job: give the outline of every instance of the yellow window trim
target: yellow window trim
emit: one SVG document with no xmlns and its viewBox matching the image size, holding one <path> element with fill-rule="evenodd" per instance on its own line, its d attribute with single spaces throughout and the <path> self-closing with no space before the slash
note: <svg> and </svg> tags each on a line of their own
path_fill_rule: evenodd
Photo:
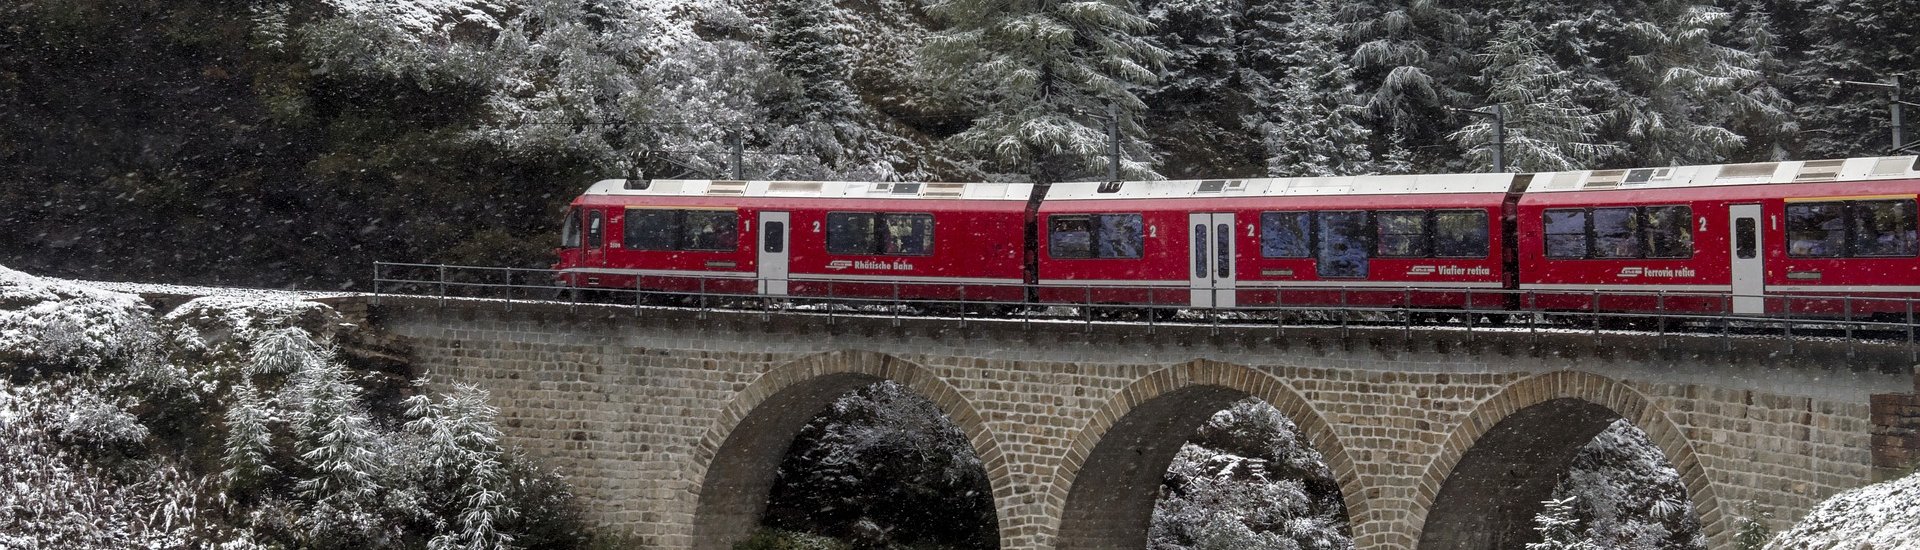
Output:
<svg viewBox="0 0 1920 550">
<path fill-rule="evenodd" d="M 1912 200 L 1916 199 L 1916 194 L 1890 194 L 1884 195 L 1838 196 L 1816 197 L 1800 197 L 1783 199 L 1786 203 L 1807 202 L 1861 201 L 1868 200 L 1896 200 L 1901 199 Z"/>
</svg>

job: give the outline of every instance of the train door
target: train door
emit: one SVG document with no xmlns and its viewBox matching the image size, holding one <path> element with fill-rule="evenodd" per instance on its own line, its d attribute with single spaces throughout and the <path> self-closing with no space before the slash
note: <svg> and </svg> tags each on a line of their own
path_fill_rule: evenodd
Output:
<svg viewBox="0 0 1920 550">
<path fill-rule="evenodd" d="M 582 265 L 597 267 L 602 267 L 606 265 L 606 221 L 604 211 L 597 209 L 589 209 L 586 214 L 584 227 L 585 245 L 582 251 Z"/>
<path fill-rule="evenodd" d="M 1732 303 L 1733 313 L 1746 314 L 1759 314 L 1765 312 L 1763 246 L 1762 237 L 1763 233 L 1760 229 L 1761 206 L 1757 204 L 1737 204 L 1730 206 L 1731 261 Z"/>
<path fill-rule="evenodd" d="M 1191 307 L 1234 307 L 1235 300 L 1233 213 L 1192 213 L 1189 226 L 1192 237 L 1190 244 L 1192 260 L 1190 276 Z"/>
<path fill-rule="evenodd" d="M 760 235 L 757 260 L 758 270 L 758 289 L 761 294 L 770 295 L 788 295 L 789 257 L 789 212 L 760 212 L 759 217 L 761 230 Z"/>
</svg>

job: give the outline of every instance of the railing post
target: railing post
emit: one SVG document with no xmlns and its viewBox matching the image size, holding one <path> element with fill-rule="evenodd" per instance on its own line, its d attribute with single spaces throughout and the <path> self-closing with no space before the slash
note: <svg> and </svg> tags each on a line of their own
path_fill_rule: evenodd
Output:
<svg viewBox="0 0 1920 550">
<path fill-rule="evenodd" d="M 1084 321 L 1083 330 L 1090 331 L 1091 322 L 1093 316 L 1091 296 L 1091 285 L 1083 285 L 1083 299 Z"/>
<path fill-rule="evenodd" d="M 1532 290 L 1526 290 L 1525 292 L 1527 307 L 1525 308 L 1528 322 L 1529 348 L 1537 347 L 1537 325 L 1540 318 L 1537 303 L 1537 294 Z"/>
<path fill-rule="evenodd" d="M 1852 295 L 1843 297 L 1843 308 L 1846 321 L 1844 328 L 1844 332 L 1847 343 L 1847 357 L 1852 358 L 1855 356 L 1854 336 L 1854 311 Z"/>
<path fill-rule="evenodd" d="M 699 284 L 698 298 L 699 302 L 698 319 L 707 319 L 707 309 L 708 305 L 706 284 L 707 278 L 703 276 L 698 278 Z"/>
<path fill-rule="evenodd" d="M 836 312 L 838 304 L 835 289 L 835 282 L 830 279 L 827 282 L 827 298 L 826 309 L 828 313 L 828 325 L 834 325 L 837 319 Z"/>
<path fill-rule="evenodd" d="M 1148 285 L 1145 289 L 1149 299 L 1148 307 L 1145 315 L 1147 319 L 1149 329 L 1148 334 L 1154 334 L 1156 327 L 1156 320 L 1158 312 L 1157 301 L 1157 293 L 1154 287 Z"/>
<path fill-rule="evenodd" d="M 1600 291 L 1594 290 L 1591 297 L 1590 307 L 1592 322 L 1591 331 L 1590 335 L 1592 344 L 1597 348 L 1599 339 L 1600 323 Z"/>
<path fill-rule="evenodd" d="M 1657 291 L 1656 313 L 1658 321 L 1657 335 L 1658 333 L 1657 344 L 1660 349 L 1664 349 L 1665 345 L 1665 336 L 1667 324 L 1666 291 L 1664 290 Z"/>
<path fill-rule="evenodd" d="M 634 302 L 634 312 L 635 316 L 641 315 L 644 297 L 644 292 L 642 284 L 642 279 L 638 274 L 634 278 L 634 286 L 633 288 L 635 297 Z"/>
<path fill-rule="evenodd" d="M 905 306 L 901 299 L 900 284 L 897 280 L 892 283 L 892 306 L 893 314 L 892 325 L 896 327 L 900 326 L 900 312 Z"/>
<path fill-rule="evenodd" d="M 1731 293 L 1727 294 L 1721 294 L 1722 311 L 1720 313 L 1720 323 L 1722 326 L 1722 334 L 1723 352 L 1731 352 L 1730 326 L 1731 322 L 1730 315 L 1731 315 L 1730 308 Z"/>
<path fill-rule="evenodd" d="M 1283 339 L 1285 334 L 1285 318 L 1288 313 L 1287 309 L 1284 303 L 1284 288 L 1280 288 L 1276 287 L 1275 292 L 1276 322 L 1276 339 Z"/>
<path fill-rule="evenodd" d="M 1343 343 L 1345 339 L 1349 337 L 1350 333 L 1349 323 L 1350 309 L 1348 295 L 1348 289 L 1344 287 L 1340 291 L 1341 315 L 1341 323 Z"/>
<path fill-rule="evenodd" d="M 1403 294 L 1401 306 L 1403 315 L 1403 336 L 1411 343 L 1412 310 L 1411 307 L 1411 286 L 1403 286 Z"/>
<path fill-rule="evenodd" d="M 1470 344 L 1474 342 L 1474 335 L 1475 321 L 1478 310 L 1474 300 L 1473 289 L 1470 287 L 1465 290 L 1465 303 L 1463 309 L 1465 313 L 1467 333 L 1467 340 Z"/>
<path fill-rule="evenodd" d="M 967 301 L 967 285 L 961 284 L 958 289 L 959 299 L 958 310 L 960 328 L 965 329 L 967 322 L 967 311 L 969 305 Z"/>
<path fill-rule="evenodd" d="M 440 306 L 444 308 L 447 290 L 446 266 L 443 264 L 437 265 L 438 279 L 438 301 Z"/>
<path fill-rule="evenodd" d="M 1910 352 L 1910 361 L 1920 361 L 1920 348 L 1916 348 L 1915 343 L 1915 311 L 1913 298 L 1909 298 L 1905 300 L 1906 306 L 1906 328 L 1908 345 Z"/>
<path fill-rule="evenodd" d="M 376 261 L 373 266 L 372 295 L 371 301 L 374 305 L 378 305 L 380 301 L 381 269 L 381 262 Z"/>
</svg>

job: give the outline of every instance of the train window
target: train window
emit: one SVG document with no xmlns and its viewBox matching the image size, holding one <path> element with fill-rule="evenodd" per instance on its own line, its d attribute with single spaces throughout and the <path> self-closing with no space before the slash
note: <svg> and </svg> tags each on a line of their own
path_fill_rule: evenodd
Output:
<svg viewBox="0 0 1920 550">
<path fill-rule="evenodd" d="M 884 232 L 880 239 L 883 249 L 878 253 L 890 255 L 928 255 L 933 252 L 933 215 L 925 213 L 882 213 L 879 227 Z"/>
<path fill-rule="evenodd" d="M 1091 215 L 1054 215 L 1049 217 L 1049 253 L 1052 258 L 1082 259 L 1092 257 L 1092 228 Z"/>
<path fill-rule="evenodd" d="M 1143 216 L 1139 214 L 1100 214 L 1096 215 L 1049 215 L 1049 255 L 1054 258 L 1073 259 L 1101 258 L 1106 259 L 1136 259 L 1142 257 L 1143 245 Z"/>
<path fill-rule="evenodd" d="M 827 249 L 830 254 L 873 254 L 877 249 L 876 214 L 863 212 L 832 212 L 827 214 Z"/>
<path fill-rule="evenodd" d="M 1553 209 L 1545 211 L 1543 219 L 1545 227 L 1545 244 L 1547 257 L 1557 259 L 1568 259 L 1587 258 L 1589 249 L 1588 234 L 1588 212 L 1583 209 Z"/>
<path fill-rule="evenodd" d="M 1860 257 L 1877 257 L 1914 256 L 1920 249 L 1916 242 L 1915 200 L 1897 200 L 1858 201 L 1850 203 L 1850 234 L 1852 255 Z"/>
<path fill-rule="evenodd" d="M 1426 211 L 1379 211 L 1374 216 L 1377 230 L 1376 255 L 1380 257 L 1425 257 L 1429 255 L 1428 222 Z"/>
<path fill-rule="evenodd" d="M 738 249 L 737 220 L 737 213 L 733 211 L 720 211 L 690 210 L 683 213 L 681 226 L 682 234 L 681 243 L 684 250 L 729 251 Z"/>
<path fill-rule="evenodd" d="M 1367 277 L 1368 253 L 1372 248 L 1369 242 L 1369 228 L 1367 212 L 1360 211 L 1317 212 L 1317 230 L 1319 236 L 1317 270 L 1321 277 Z"/>
<path fill-rule="evenodd" d="M 785 233 L 784 222 L 776 221 L 771 221 L 763 224 L 765 235 L 763 242 L 765 252 L 770 253 L 779 253 L 784 252 L 785 238 Z"/>
<path fill-rule="evenodd" d="M 562 240 L 561 247 L 566 248 L 578 248 L 582 246 L 583 239 L 581 230 L 582 216 L 579 210 L 570 208 L 565 215 L 561 232 Z"/>
<path fill-rule="evenodd" d="M 1437 257 L 1458 258 L 1483 258 L 1488 255 L 1490 229 L 1487 212 L 1483 210 L 1442 210 L 1435 212 L 1432 224 L 1432 241 L 1433 255 Z"/>
<path fill-rule="evenodd" d="M 679 225 L 680 211 L 659 209 L 628 209 L 625 214 L 623 234 L 624 247 L 631 250 L 674 250 L 678 248 L 676 239 Z"/>
<path fill-rule="evenodd" d="M 1640 236 L 1641 223 L 1636 208 L 1596 208 L 1591 212 L 1592 242 L 1592 258 L 1639 258 L 1643 256 L 1643 248 Z"/>
<path fill-rule="evenodd" d="M 1757 231 L 1755 218 L 1743 217 L 1735 220 L 1735 254 L 1738 259 L 1754 259 L 1757 255 Z"/>
<path fill-rule="evenodd" d="M 1646 258 L 1690 258 L 1693 253 L 1693 219 L 1690 206 L 1655 206 L 1644 208 L 1645 246 Z"/>
<path fill-rule="evenodd" d="M 604 242 L 604 213 L 598 210 L 593 210 L 588 213 L 586 227 L 586 245 L 590 248 L 598 248 L 602 246 Z"/>
<path fill-rule="evenodd" d="M 1311 256 L 1312 243 L 1311 238 L 1311 215 L 1307 212 L 1263 212 L 1261 216 L 1261 255 L 1266 258 L 1305 258 Z"/>
<path fill-rule="evenodd" d="M 1136 259 L 1142 257 L 1144 245 L 1143 218 L 1142 214 L 1102 214 L 1094 217 L 1097 222 L 1096 248 L 1099 258 Z"/>
<path fill-rule="evenodd" d="M 933 249 L 933 215 L 926 213 L 831 212 L 827 216 L 827 245 L 829 253 L 859 255 L 930 255 Z"/>
<path fill-rule="evenodd" d="M 1823 202 L 1818 203 L 1791 203 L 1786 206 L 1788 250 L 1790 257 L 1845 257 L 1846 211 L 1844 202 Z"/>
</svg>

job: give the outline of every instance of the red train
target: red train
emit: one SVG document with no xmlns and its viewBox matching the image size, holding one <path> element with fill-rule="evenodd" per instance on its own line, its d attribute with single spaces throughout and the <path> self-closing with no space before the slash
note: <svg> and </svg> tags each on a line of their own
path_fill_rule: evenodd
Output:
<svg viewBox="0 0 1920 550">
<path fill-rule="evenodd" d="M 677 180 L 607 180 L 594 184 L 567 212 L 558 264 L 562 285 L 710 293 L 1216 308 L 1311 305 L 1453 307 L 1770 314 L 1907 315 L 1907 298 L 1920 297 L 1920 240 L 1916 239 L 1916 194 L 1920 194 L 1920 156 L 1521 174 L 1479 174 L 1057 183 L 1037 197 L 1032 184 Z"/>
</svg>

